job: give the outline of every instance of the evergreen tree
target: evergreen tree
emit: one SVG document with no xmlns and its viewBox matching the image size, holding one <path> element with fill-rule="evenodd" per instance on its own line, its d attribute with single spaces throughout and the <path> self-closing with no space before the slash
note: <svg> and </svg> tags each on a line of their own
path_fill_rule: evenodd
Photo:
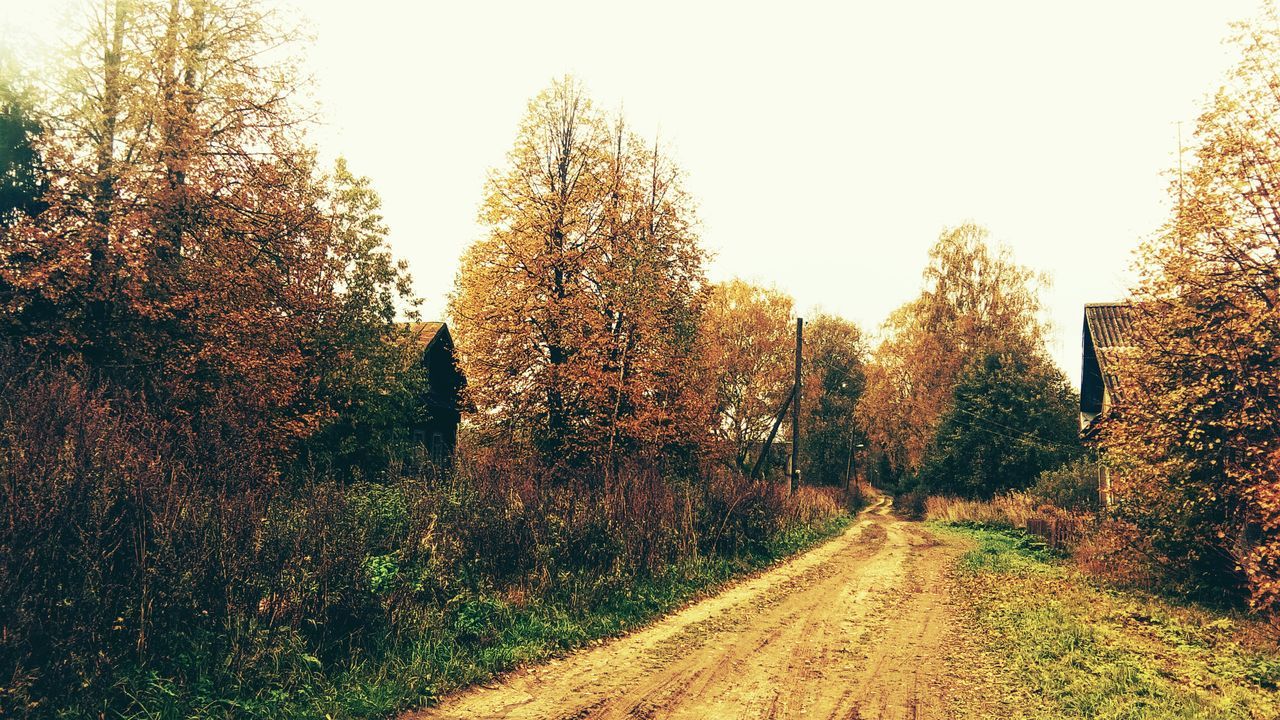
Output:
<svg viewBox="0 0 1280 720">
<path fill-rule="evenodd" d="M 1021 489 L 1032 485 L 1042 471 L 1057 467 L 1081 454 L 1076 423 L 1078 400 L 1064 375 L 1044 358 L 1022 350 L 989 351 L 967 366 L 958 379 L 949 410 L 944 414 L 916 481 L 931 493 L 986 498 L 1003 491 Z"/>
<path fill-rule="evenodd" d="M 40 157 L 33 144 L 41 129 L 39 123 L 31 116 L 31 99 L 5 69 L 5 63 L 0 59 L 0 229 L 9 227 L 21 217 L 35 215 L 42 208 L 41 199 L 44 189 L 44 174 Z"/>
</svg>

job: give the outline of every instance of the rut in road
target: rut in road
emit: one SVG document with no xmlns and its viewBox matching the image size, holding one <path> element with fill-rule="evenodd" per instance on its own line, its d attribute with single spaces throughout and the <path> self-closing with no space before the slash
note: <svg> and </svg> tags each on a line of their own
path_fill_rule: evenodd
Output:
<svg viewBox="0 0 1280 720">
<path fill-rule="evenodd" d="M 942 543 L 919 525 L 890 516 L 888 500 L 881 499 L 841 535 L 813 550 L 623 638 L 505 676 L 492 686 L 475 688 L 445 699 L 437 706 L 406 715 L 401 720 L 448 718 L 765 718 L 918 719 L 948 717 L 948 698 L 957 682 L 947 667 L 947 646 L 956 626 L 945 574 L 963 548 L 955 542 Z"/>
</svg>

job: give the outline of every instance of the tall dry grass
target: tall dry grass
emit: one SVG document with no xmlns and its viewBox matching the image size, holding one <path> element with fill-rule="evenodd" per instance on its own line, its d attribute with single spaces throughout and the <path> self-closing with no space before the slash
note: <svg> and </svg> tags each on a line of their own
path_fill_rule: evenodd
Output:
<svg viewBox="0 0 1280 720">
<path fill-rule="evenodd" d="M 824 522 L 840 514 L 852 505 L 854 510 L 860 504 L 859 500 L 850 498 L 848 494 L 839 489 L 831 487 L 817 487 L 803 486 L 784 501 L 786 522 L 797 525 L 811 525 Z"/>
<path fill-rule="evenodd" d="M 1020 530 L 1039 537 L 1052 548 L 1065 552 L 1073 550 L 1086 537 L 1089 524 L 1087 514 L 1072 513 L 1045 502 L 1035 494 L 1024 492 L 1009 492 L 985 501 L 930 496 L 925 502 L 925 519 L 954 523 L 968 523 Z"/>
<path fill-rule="evenodd" d="M 1014 528 L 1025 528 L 1028 520 L 1039 516 L 1044 506 L 1036 499 L 1024 492 L 1014 492 L 997 496 L 990 500 L 970 500 L 940 496 L 930 496 L 925 503 L 925 519 L 936 521 L 956 523 L 973 523 Z"/>
<path fill-rule="evenodd" d="M 108 394 L 66 371 L 0 368 L 0 687 L 0 717 L 136 715 L 140 687 L 162 699 L 208 692 L 286 697 L 285 687 L 312 687 L 317 668 L 341 667 L 352 657 L 380 657 L 397 641 L 448 631 L 479 649 L 501 640 L 498 621 L 477 623 L 495 597 L 535 598 L 578 617 L 641 582 L 700 559 L 770 558 L 777 555 L 780 538 L 841 515 L 843 499 L 834 491 L 805 488 L 789 497 L 782 486 L 706 467 L 692 476 L 673 476 L 659 463 L 551 472 L 520 452 L 496 451 L 459 458 L 457 471 L 444 477 L 390 472 L 379 482 L 346 483 L 319 473 L 281 477 L 251 447 L 162 422 L 126 393 Z"/>
</svg>

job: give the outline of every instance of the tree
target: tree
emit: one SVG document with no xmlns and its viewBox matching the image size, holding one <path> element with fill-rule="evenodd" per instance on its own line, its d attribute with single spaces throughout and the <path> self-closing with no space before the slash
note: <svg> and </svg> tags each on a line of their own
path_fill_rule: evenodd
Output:
<svg viewBox="0 0 1280 720">
<path fill-rule="evenodd" d="M 1138 526 L 1165 556 L 1170 573 L 1190 586 L 1222 589 L 1248 585 L 1257 609 L 1280 610 L 1280 432 L 1280 228 L 1280 149 L 1275 140 L 1280 129 L 1280 90 L 1273 81 L 1280 68 L 1280 18 L 1270 3 L 1256 21 L 1239 25 L 1234 39 L 1242 58 L 1197 122 L 1195 161 L 1170 189 L 1178 208 L 1159 236 L 1144 247 L 1137 263 L 1141 278 L 1134 292 L 1136 346 L 1122 359 L 1122 373 L 1131 380 L 1123 405 L 1102 428 L 1101 441 L 1113 466 L 1119 512 Z"/>
<path fill-rule="evenodd" d="M 0 335 L 18 348 L 0 347 L 6 412 L 46 418 L 30 435 L 5 418 L 6 445 L 18 439 L 25 462 L 1 463 L 5 475 L 3 501 L 13 512 L 4 539 L 17 550 L 3 571 L 6 610 L 24 608 L 40 621 L 0 644 L 5 677 L 22 677 L 9 705 L 38 713 L 79 692 L 103 712 L 127 713 L 131 668 L 171 669 L 196 657 L 236 665 L 237 627 L 247 621 L 278 625 L 259 611 L 290 563 L 271 560 L 273 527 L 335 510 L 341 489 L 313 487 L 303 503 L 280 476 L 317 428 L 332 429 L 340 461 L 388 442 L 374 422 L 401 395 L 390 336 L 396 306 L 408 289 L 408 278 L 388 253 L 375 193 L 340 164 L 332 177 L 321 176 L 303 136 L 303 116 L 290 99 L 297 87 L 278 53 L 288 37 L 259 6 L 244 0 L 119 0 L 90 7 L 84 34 L 36 115 L 45 121 L 34 141 L 47 176 L 46 206 L 20 213 L 0 235 Z M 36 468 L 44 456 L 70 468 L 54 488 Z M 283 552 L 306 564 L 319 554 Z M 341 615 L 320 611 L 318 627 Z M 78 640 L 95 646 L 89 654 L 75 651 Z M 304 535 L 290 525 L 288 546 Z M 44 579 L 25 583 L 15 570 Z M 357 570 L 361 554 L 345 554 Z"/>
<path fill-rule="evenodd" d="M 32 97 L 20 79 L 11 59 L 0 52 L 0 246 L 5 243 L 13 227 L 21 222 L 28 222 L 43 209 L 42 197 L 46 186 L 43 164 L 35 146 L 42 129 L 32 117 Z M 0 272 L 0 308 L 13 304 L 13 299 L 20 291 L 12 279 Z M 0 322 L 0 340 L 8 340 L 12 332 Z"/>
<path fill-rule="evenodd" d="M 918 470 L 943 416 L 951 404 L 957 379 L 967 363 L 993 349 L 1025 348 L 1029 350 L 1044 346 L 1038 289 L 1047 280 L 1015 262 L 1007 246 L 992 244 L 984 227 L 968 224 L 945 230 L 930 251 L 920 296 L 895 311 L 885 323 L 882 340 L 875 350 L 867 376 L 867 388 L 859 405 L 861 420 L 877 453 L 887 458 L 896 475 Z"/>
<path fill-rule="evenodd" d="M 773 424 L 779 408 L 791 390 L 794 358 L 793 299 L 776 289 L 757 286 L 735 279 L 713 286 L 704 321 L 709 369 L 714 381 L 716 410 L 711 432 L 728 446 L 734 466 L 743 472 L 749 471 Z"/>
<path fill-rule="evenodd" d="M 31 116 L 33 101 L 30 92 L 18 78 L 11 60 L 0 54 L 0 232 L 11 226 L 21 218 L 38 214 L 42 208 L 41 200 L 45 187 L 43 164 L 34 144 L 41 132 L 41 125 Z"/>
<path fill-rule="evenodd" d="M 80 44 L 74 46 L 50 93 L 41 145 L 50 180 L 46 209 L 30 220 L 19 222 L 0 241 L 0 286 L 12 289 L 0 298 L 0 324 L 31 354 L 75 366 L 99 382 L 142 397 L 177 426 L 187 427 L 194 438 L 218 436 L 265 464 L 246 475 L 271 476 L 271 466 L 333 416 L 316 384 L 333 346 L 321 342 L 344 317 L 342 304 L 352 296 L 352 270 L 371 246 L 344 239 L 337 192 L 315 168 L 314 152 L 304 139 L 305 113 L 293 100 L 299 85 L 282 53 L 290 47 L 291 30 L 277 26 L 273 15 L 250 0 L 104 0 L 89 12 Z M 399 281 L 385 273 L 366 277 L 388 289 Z M 193 453 L 216 444 L 192 441 Z"/>
<path fill-rule="evenodd" d="M 1083 453 L 1077 435 L 1078 398 L 1066 377 L 1045 356 L 1015 349 L 1004 351 L 993 350 L 971 362 L 957 379 L 949 409 L 945 412 L 916 479 L 920 486 L 932 493 L 986 499 L 1003 491 L 1024 489 L 1032 485 L 1043 471 L 1061 466 Z"/>
<path fill-rule="evenodd" d="M 861 331 L 855 324 L 834 315 L 819 314 L 805 323 L 805 385 L 802 413 L 802 460 L 805 477 L 814 484 L 844 485 L 855 470 L 857 449 L 865 443 L 865 434 L 856 422 L 855 411 L 866 384 L 864 365 L 866 350 Z"/>
<path fill-rule="evenodd" d="M 705 254 L 699 245 L 691 200 L 683 189 L 680 172 L 658 148 L 645 145 L 618 117 L 608 118 L 596 111 L 578 82 L 566 77 L 538 95 L 530 103 L 505 169 L 490 175 L 480 216 L 490 232 L 465 253 L 449 308 L 458 328 L 457 343 L 484 431 L 492 436 L 531 441 L 548 459 L 573 465 L 605 456 L 611 464 L 623 452 L 656 452 L 694 437 L 705 413 L 694 385 Z"/>
<path fill-rule="evenodd" d="M 333 311 L 308 343 L 315 350 L 317 379 L 308 405 L 326 409 L 330 416 L 303 445 L 303 462 L 326 465 L 343 474 L 376 475 L 394 460 L 405 459 L 414 449 L 413 429 L 421 424 L 428 379 L 421 364 L 421 348 L 414 344 L 408 326 L 394 323 L 401 306 L 410 306 L 409 319 L 417 319 L 408 265 L 393 258 L 387 241 L 388 229 L 381 214 L 381 201 L 369 178 L 355 176 L 341 157 L 328 183 L 329 191 L 324 209 L 329 221 L 333 256 L 342 260 Z"/>
</svg>

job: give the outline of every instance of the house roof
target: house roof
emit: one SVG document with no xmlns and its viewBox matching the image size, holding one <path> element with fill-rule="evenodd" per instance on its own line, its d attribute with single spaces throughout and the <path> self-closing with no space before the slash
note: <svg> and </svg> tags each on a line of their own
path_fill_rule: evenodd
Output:
<svg viewBox="0 0 1280 720">
<path fill-rule="evenodd" d="M 1089 326 L 1095 349 L 1134 347 L 1132 323 L 1135 307 L 1128 302 L 1115 302 L 1113 303 L 1091 303 L 1085 305 L 1085 319 Z"/>
<path fill-rule="evenodd" d="M 425 350 L 431 346 L 439 337 L 448 335 L 447 327 L 444 322 L 412 322 L 398 324 L 408 330 L 410 342 Z"/>
<path fill-rule="evenodd" d="M 1125 379 L 1121 372 L 1121 358 L 1137 346 L 1134 322 L 1139 307 L 1128 302 L 1088 303 L 1084 308 L 1080 400 L 1081 424 L 1082 436 L 1088 437 L 1093 434 L 1108 405 L 1124 404 L 1129 388 L 1125 388 Z"/>
<path fill-rule="evenodd" d="M 475 412 L 475 406 L 465 395 L 466 380 L 453 355 L 453 342 L 446 323 L 436 321 L 426 322 L 397 323 L 397 327 L 407 331 L 400 341 L 407 343 L 405 347 L 418 349 L 417 358 L 429 356 L 432 348 L 438 346 L 448 353 L 449 363 L 457 377 L 457 386 L 450 386 L 451 399 L 446 406 L 464 412 Z M 429 405 L 438 401 L 429 399 Z"/>
<path fill-rule="evenodd" d="M 1091 344 L 1104 386 L 1114 399 L 1122 397 L 1121 379 L 1116 372 L 1119 357 L 1125 350 L 1136 346 L 1133 337 L 1133 318 L 1136 307 L 1124 302 L 1086 304 L 1084 311 L 1085 326 L 1087 331 L 1087 343 Z"/>
</svg>

